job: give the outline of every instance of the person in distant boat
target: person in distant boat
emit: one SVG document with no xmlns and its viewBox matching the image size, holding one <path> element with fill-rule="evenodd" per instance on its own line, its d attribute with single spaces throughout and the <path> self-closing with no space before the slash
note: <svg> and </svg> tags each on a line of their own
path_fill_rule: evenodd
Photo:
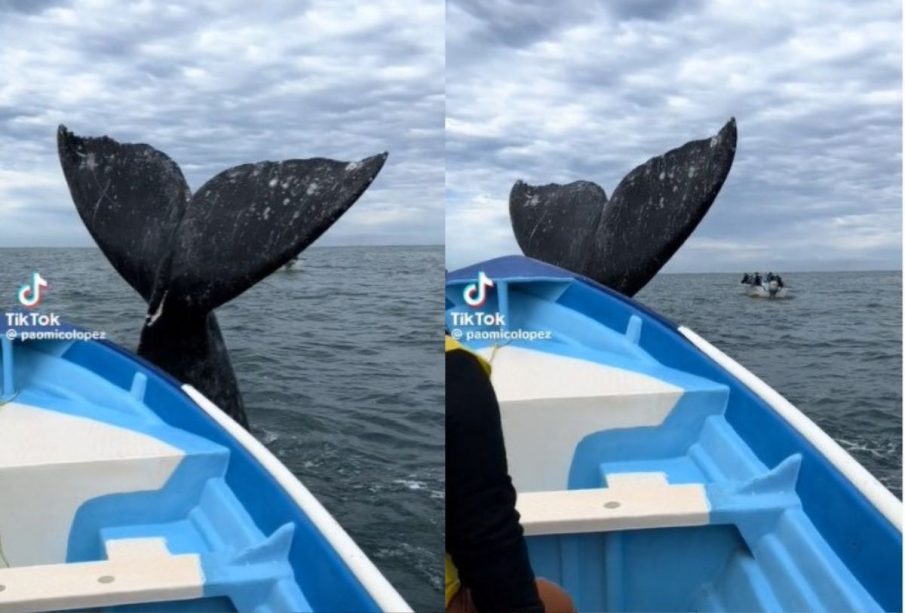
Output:
<svg viewBox="0 0 905 613">
<path fill-rule="evenodd" d="M 749 274 L 750 273 L 744 273 L 743 279 L 741 281 L 742 284 L 750 284 L 751 282 L 751 278 Z"/>
<path fill-rule="evenodd" d="M 779 288 L 783 288 L 784 287 L 784 283 L 781 276 L 780 275 L 776 275 L 775 277 L 777 281 Z"/>
<path fill-rule="evenodd" d="M 511 613 L 573 613 L 575 609 L 570 597 L 557 585 L 542 579 L 536 579 L 529 559 L 519 515 L 515 508 L 516 493 L 508 472 L 499 406 L 489 378 L 490 365 L 446 336 L 446 530 L 445 591 L 446 613 L 506 612 Z"/>
<path fill-rule="evenodd" d="M 761 285 L 762 283 L 762 279 L 760 273 L 755 273 L 754 278 L 754 285 Z"/>
</svg>

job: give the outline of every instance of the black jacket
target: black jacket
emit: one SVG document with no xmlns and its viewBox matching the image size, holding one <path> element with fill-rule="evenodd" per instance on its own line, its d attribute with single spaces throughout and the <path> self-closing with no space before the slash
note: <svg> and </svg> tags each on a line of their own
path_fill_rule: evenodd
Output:
<svg viewBox="0 0 905 613">
<path fill-rule="evenodd" d="M 489 380 L 477 359 L 466 351 L 455 350 L 446 353 L 446 550 L 457 567 L 462 585 L 470 590 L 473 601 L 479 611 L 543 613 L 515 504 L 516 494 L 508 472 L 498 403 Z"/>
</svg>

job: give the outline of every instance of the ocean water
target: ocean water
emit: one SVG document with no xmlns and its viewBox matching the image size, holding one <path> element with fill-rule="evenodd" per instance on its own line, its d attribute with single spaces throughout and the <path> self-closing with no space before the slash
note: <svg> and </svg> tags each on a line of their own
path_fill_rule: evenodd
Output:
<svg viewBox="0 0 905 613">
<path fill-rule="evenodd" d="M 433 610 L 441 600 L 444 515 L 444 455 L 443 270 L 444 251 L 442 247 L 312 248 L 303 254 L 300 270 L 279 271 L 216 312 L 245 401 L 253 432 L 322 502 L 415 610 Z M 36 269 L 51 283 L 42 311 L 57 313 L 87 329 L 105 330 L 112 341 L 134 351 L 146 309 L 143 300 L 122 280 L 97 249 L 0 249 L 0 308 L 13 307 L 16 290 Z"/>
<path fill-rule="evenodd" d="M 659 275 L 634 298 L 677 323 L 688 326 L 776 389 L 835 439 L 895 494 L 902 497 L 902 275 L 896 272 L 782 273 L 790 298 L 774 300 L 744 296 L 740 274 L 679 274 Z"/>
</svg>

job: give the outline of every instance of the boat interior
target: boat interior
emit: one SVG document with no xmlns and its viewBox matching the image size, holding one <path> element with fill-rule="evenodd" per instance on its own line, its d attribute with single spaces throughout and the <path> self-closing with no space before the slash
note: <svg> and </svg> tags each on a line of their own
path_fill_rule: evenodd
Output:
<svg viewBox="0 0 905 613">
<path fill-rule="evenodd" d="M 552 332 L 548 340 L 495 339 L 492 325 L 458 329 L 459 340 L 491 363 L 491 379 L 499 401 L 508 461 L 535 573 L 563 586 L 581 611 L 881 611 L 901 608 L 901 532 L 865 504 L 863 498 L 803 437 L 678 333 L 675 326 L 637 304 L 588 281 L 525 258 L 506 258 L 483 265 L 481 270 L 496 281 L 494 290 L 479 311 L 501 313 L 507 331 Z M 447 281 L 447 314 L 471 309 L 462 300 L 462 288 L 477 276 L 476 269 L 452 273 Z"/>
<path fill-rule="evenodd" d="M 114 611 L 146 610 L 152 601 L 156 611 L 310 611 L 322 606 L 368 608 L 361 587 L 303 514 L 288 522 L 281 490 L 259 466 L 176 387 L 114 346 L 80 342 L 4 342 L 2 351 L 3 385 L 0 424 L 0 611 L 76 609 Z M 311 568 L 310 576 L 297 578 L 292 568 Z M 323 559 L 323 564 L 300 566 L 299 559 Z"/>
</svg>

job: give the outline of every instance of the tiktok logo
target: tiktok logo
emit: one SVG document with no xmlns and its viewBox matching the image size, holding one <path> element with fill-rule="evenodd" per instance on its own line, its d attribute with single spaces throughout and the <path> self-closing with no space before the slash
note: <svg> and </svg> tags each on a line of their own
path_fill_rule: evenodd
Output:
<svg viewBox="0 0 905 613">
<path fill-rule="evenodd" d="M 494 282 L 482 272 L 479 272 L 477 283 L 473 283 L 466 286 L 463 292 L 463 297 L 465 301 L 469 306 L 477 308 L 483 305 L 487 298 L 487 288 L 494 288 Z"/>
<path fill-rule="evenodd" d="M 18 294 L 18 299 L 21 304 L 26 307 L 31 308 L 37 307 L 43 299 L 49 284 L 38 272 L 33 272 L 31 284 L 26 284 L 20 287 Z"/>
</svg>

